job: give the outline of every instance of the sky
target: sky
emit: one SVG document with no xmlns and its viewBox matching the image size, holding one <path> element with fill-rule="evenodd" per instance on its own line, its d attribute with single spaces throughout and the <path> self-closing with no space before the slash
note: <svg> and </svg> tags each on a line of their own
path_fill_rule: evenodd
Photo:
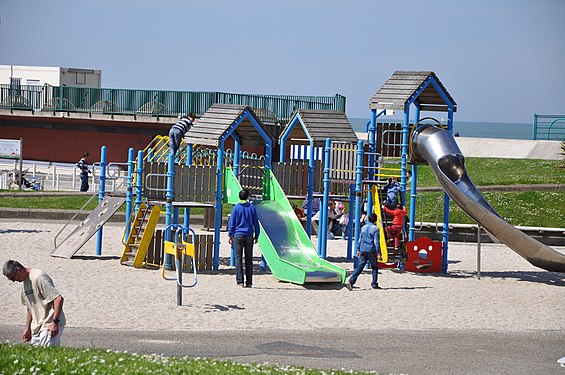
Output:
<svg viewBox="0 0 565 375">
<path fill-rule="evenodd" d="M 368 101 L 396 70 L 434 71 L 457 104 L 456 121 L 502 122 L 532 123 L 534 113 L 565 115 L 565 0 L 475 0 L 471 1 L 427 0 L 384 1 L 380 0 L 198 0 L 100 0 L 87 2 L 72 0 L 0 0 L 0 65 L 54 66 L 102 70 L 102 86 L 112 88 L 147 89 L 190 91 L 215 91 L 251 94 L 309 95 L 330 96 L 340 94 L 347 98 L 346 114 L 350 117 L 369 117 Z M 441 113 L 422 113 L 440 118 Z"/>
</svg>

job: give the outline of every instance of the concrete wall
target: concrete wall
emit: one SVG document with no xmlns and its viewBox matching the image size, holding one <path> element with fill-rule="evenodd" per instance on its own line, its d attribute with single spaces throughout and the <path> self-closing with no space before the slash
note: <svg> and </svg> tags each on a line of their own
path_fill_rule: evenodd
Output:
<svg viewBox="0 0 565 375">
<path fill-rule="evenodd" d="M 81 87 L 81 86 L 93 88 L 101 88 L 101 71 L 99 70 L 84 69 L 70 68 L 61 68 L 60 82 L 60 86 L 66 86 Z"/>
<path fill-rule="evenodd" d="M 71 86 L 101 88 L 101 70 L 70 68 L 29 66 L 5 65 L 0 65 L 0 84 L 10 84 L 10 77 L 21 78 L 20 85 L 37 85 L 41 86 L 46 84 L 54 86 Z"/>
<path fill-rule="evenodd" d="M 561 160 L 563 159 L 560 141 L 528 140 L 496 139 L 490 138 L 454 137 L 457 143 L 462 152 L 465 157 L 503 158 L 529 159 L 550 160 Z M 367 133 L 357 132 L 357 138 L 367 140 Z"/>
<path fill-rule="evenodd" d="M 6 65 L 0 65 L 0 84 L 10 84 L 10 77 L 20 78 L 21 80 L 20 85 L 42 85 L 46 84 L 54 86 L 59 86 L 60 80 L 60 68 L 56 67 L 36 67 L 28 66 Z"/>
</svg>

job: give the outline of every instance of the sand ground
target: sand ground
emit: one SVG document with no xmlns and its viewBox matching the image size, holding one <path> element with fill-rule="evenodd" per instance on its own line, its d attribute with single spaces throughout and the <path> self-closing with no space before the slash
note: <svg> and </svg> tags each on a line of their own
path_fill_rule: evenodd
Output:
<svg viewBox="0 0 565 375">
<path fill-rule="evenodd" d="M 371 290 L 369 270 L 361 275 L 353 292 L 337 284 L 297 285 L 277 281 L 271 274 L 259 271 L 260 253 L 255 247 L 255 266 L 254 287 L 249 289 L 236 286 L 234 268 L 229 266 L 229 249 L 226 233 L 222 233 L 220 272 L 199 273 L 197 287 L 183 290 L 183 306 L 176 305 L 176 284 L 162 279 L 159 271 L 120 266 L 122 224 L 109 224 L 104 227 L 102 258 L 95 255 L 95 236 L 71 259 L 54 258 L 49 255 L 53 248 L 53 239 L 64 223 L 60 222 L 2 220 L 0 224 L 0 262 L 15 258 L 28 267 L 40 268 L 49 273 L 65 298 L 64 308 L 67 318 L 67 327 L 97 327 L 136 330 L 156 330 L 156 320 L 170 324 L 159 323 L 158 329 L 176 331 L 205 331 L 271 329 L 323 330 L 337 328 L 358 328 L 358 322 L 374 318 L 374 326 L 367 329 L 424 330 L 482 330 L 512 332 L 551 331 L 565 332 L 565 275 L 544 271 L 531 265 L 507 247 L 500 244 L 482 244 L 481 279 L 476 278 L 477 262 L 476 244 L 451 243 L 449 251 L 449 273 L 429 275 L 387 269 L 380 271 L 379 282 L 383 290 Z M 23 325 L 26 308 L 19 303 L 20 287 L 3 278 L 0 288 L 5 303 L 2 312 L 3 325 Z M 328 241 L 328 259 L 352 272 L 353 264 L 345 259 L 347 242 L 340 240 Z M 185 274 L 185 281 L 190 280 L 190 274 Z"/>
</svg>

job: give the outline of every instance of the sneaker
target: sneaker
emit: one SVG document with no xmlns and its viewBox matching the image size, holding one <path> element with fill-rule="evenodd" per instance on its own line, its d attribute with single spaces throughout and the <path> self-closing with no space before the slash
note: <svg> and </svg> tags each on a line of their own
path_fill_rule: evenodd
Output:
<svg viewBox="0 0 565 375">
<path fill-rule="evenodd" d="M 237 283 L 237 286 L 240 287 L 244 287 L 244 283 L 242 281 L 241 283 Z"/>
<path fill-rule="evenodd" d="M 349 281 L 345 283 L 346 288 L 350 291 L 354 290 L 353 289 L 353 286 Z"/>
<path fill-rule="evenodd" d="M 376 289 L 382 289 L 378 284 L 375 284 L 371 286 L 373 287 L 371 288 Z"/>
<path fill-rule="evenodd" d="M 245 283 L 244 288 L 252 288 L 252 284 L 246 284 Z"/>
</svg>

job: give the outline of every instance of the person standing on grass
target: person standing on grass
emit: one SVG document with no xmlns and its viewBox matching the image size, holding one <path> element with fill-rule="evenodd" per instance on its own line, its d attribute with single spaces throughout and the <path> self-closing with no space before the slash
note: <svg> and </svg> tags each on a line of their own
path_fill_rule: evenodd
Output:
<svg viewBox="0 0 565 375">
<path fill-rule="evenodd" d="M 228 229 L 229 243 L 233 245 L 235 255 L 236 273 L 236 279 L 237 285 L 252 288 L 253 264 L 253 244 L 257 243 L 260 232 L 260 228 L 256 208 L 248 200 L 250 192 L 246 189 L 242 189 L 239 193 L 240 202 L 233 206 L 230 218 L 228 222 Z M 243 264 L 242 257 L 245 256 L 245 279 L 243 273 Z"/>
<path fill-rule="evenodd" d="M 89 152 L 84 152 L 83 156 L 76 164 L 76 165 L 80 170 L 80 176 L 81 184 L 80 191 L 83 192 L 87 192 L 89 189 L 89 185 L 88 181 L 89 177 L 89 173 L 92 173 L 88 165 L 87 160 L 89 156 Z"/>
<path fill-rule="evenodd" d="M 21 296 L 21 301 L 27 308 L 25 327 L 22 337 L 25 342 L 31 342 L 32 345 L 47 346 L 59 346 L 61 337 L 66 323 L 65 316 L 63 312 L 63 304 L 64 300 L 61 294 L 56 288 L 51 278 L 43 270 L 32 268 L 27 268 L 17 261 L 13 260 L 7 260 L 3 266 L 3 273 L 10 281 L 22 283 Z"/>
<path fill-rule="evenodd" d="M 185 135 L 192 126 L 196 118 L 195 113 L 190 113 L 182 115 L 179 121 L 174 124 L 171 128 L 169 132 L 169 145 L 171 152 L 175 155 L 178 150 Z"/>
<path fill-rule="evenodd" d="M 371 285 L 373 289 L 381 289 L 378 284 L 378 260 L 381 260 L 381 253 L 379 241 L 379 229 L 375 224 L 377 221 L 377 216 L 375 213 L 371 213 L 368 218 L 368 222 L 361 228 L 359 241 L 357 248 L 357 256 L 359 259 L 359 263 L 350 277 L 348 282 L 345 283 L 348 290 L 352 291 L 355 284 L 359 276 L 369 261 L 372 269 L 372 280 Z"/>
</svg>

